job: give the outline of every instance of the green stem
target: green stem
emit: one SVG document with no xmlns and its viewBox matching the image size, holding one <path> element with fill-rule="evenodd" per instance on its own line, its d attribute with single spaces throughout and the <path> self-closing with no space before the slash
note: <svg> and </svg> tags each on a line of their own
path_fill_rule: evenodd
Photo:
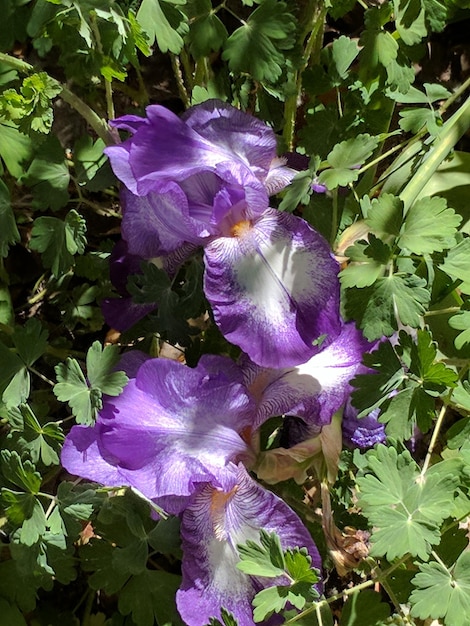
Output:
<svg viewBox="0 0 470 626">
<path fill-rule="evenodd" d="M 286 99 L 284 110 L 284 122 L 283 135 L 288 151 L 293 150 L 298 101 L 302 91 L 302 80 L 303 72 L 309 64 L 318 62 L 320 53 L 322 46 L 324 26 L 327 11 L 324 0 L 314 0 L 305 34 L 305 38 L 310 32 L 304 51 L 304 60 L 303 67 L 296 71 L 294 75 L 294 80 L 296 87 L 294 93 Z"/>
<path fill-rule="evenodd" d="M 106 145 L 110 145 L 116 143 L 116 138 L 109 128 L 107 122 L 96 114 L 94 110 L 90 107 L 82 100 L 65 86 L 57 81 L 61 88 L 59 96 L 80 114 L 94 130 L 99 137 L 103 140 Z M 33 65 L 4 53 L 0 53 L 0 63 L 3 63 L 23 74 L 30 75 L 36 71 Z"/>
<path fill-rule="evenodd" d="M 431 439 L 423 466 L 420 474 L 422 478 L 427 470 L 429 466 L 434 448 L 438 438 L 445 416 L 447 410 L 447 406 L 448 405 L 444 404 L 441 409 L 435 425 Z"/>
<path fill-rule="evenodd" d="M 109 120 L 115 119 L 115 112 L 113 100 L 112 87 L 111 82 L 104 77 L 105 83 L 105 93 L 107 108 L 107 115 Z M 90 15 L 90 23 L 91 27 L 96 43 L 97 49 L 100 55 L 104 56 L 103 48 L 100 34 L 95 12 L 91 10 Z"/>
<path fill-rule="evenodd" d="M 177 84 L 180 97 L 183 102 L 185 108 L 189 108 L 190 104 L 190 98 L 188 92 L 184 83 L 184 80 L 181 68 L 181 63 L 178 55 L 170 54 L 171 63 L 174 74 Z"/>
<path fill-rule="evenodd" d="M 412 205 L 424 187 L 428 182 L 438 168 L 470 126 L 470 97 L 460 107 L 444 124 L 440 132 L 432 142 L 430 150 L 422 157 L 421 162 L 411 179 L 399 195 L 404 203 L 404 209 L 405 213 Z"/>
</svg>

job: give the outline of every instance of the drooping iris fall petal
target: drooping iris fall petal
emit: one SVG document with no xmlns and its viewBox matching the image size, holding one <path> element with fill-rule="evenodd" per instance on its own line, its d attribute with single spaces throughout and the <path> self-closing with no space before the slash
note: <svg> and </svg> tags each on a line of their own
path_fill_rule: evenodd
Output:
<svg viewBox="0 0 470 626">
<path fill-rule="evenodd" d="M 327 344 L 336 337 L 340 329 L 339 306 L 339 285 L 337 279 L 337 265 L 325 240 L 300 218 L 269 208 L 258 220 L 240 220 L 232 225 L 226 236 L 213 239 L 205 248 L 205 293 L 213 309 L 215 321 L 226 338 L 243 349 L 255 363 L 268 367 L 278 368 L 305 362 L 320 349 L 314 342 L 323 337 Z"/>
<path fill-rule="evenodd" d="M 183 544 L 183 581 L 177 596 L 177 607 L 185 623 L 189 626 L 205 626 L 211 617 L 221 618 L 221 606 L 233 614 L 240 626 L 254 626 L 252 600 L 257 591 L 274 584 L 287 584 L 276 580 L 251 577 L 238 570 L 236 565 L 239 560 L 237 545 L 244 544 L 248 540 L 259 541 L 260 529 L 279 534 L 282 549 L 298 547 L 305 547 L 312 558 L 312 566 L 321 569 L 321 561 L 318 551 L 310 535 L 298 517 L 281 499 L 252 480 L 242 465 L 236 466 L 230 463 L 219 477 L 219 482 L 206 485 L 197 494 L 183 513 L 181 529 Z"/>
</svg>

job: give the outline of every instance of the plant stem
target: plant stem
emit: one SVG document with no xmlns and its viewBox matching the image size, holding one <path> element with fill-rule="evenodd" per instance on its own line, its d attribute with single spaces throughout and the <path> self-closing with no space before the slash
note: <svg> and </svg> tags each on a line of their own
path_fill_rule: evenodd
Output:
<svg viewBox="0 0 470 626">
<path fill-rule="evenodd" d="M 440 430 L 447 410 L 447 406 L 448 405 L 444 404 L 441 409 L 435 425 L 434 429 L 428 449 L 424 463 L 421 472 L 420 476 L 423 477 L 427 470 L 429 466 L 431 459 L 432 454 L 439 435 Z"/>
<path fill-rule="evenodd" d="M 116 139 L 114 135 L 110 130 L 106 121 L 97 115 L 94 110 L 90 107 L 82 100 L 65 86 L 57 81 L 61 88 L 59 96 L 81 115 L 93 129 L 100 138 L 104 141 L 106 145 L 110 145 L 116 143 Z M 23 74 L 30 75 L 36 71 L 34 67 L 30 64 L 5 53 L 0 53 L 0 63 L 3 63 Z"/>
<path fill-rule="evenodd" d="M 284 109 L 284 120 L 283 137 L 285 141 L 287 150 L 291 151 L 293 148 L 298 101 L 302 91 L 302 81 L 303 71 L 311 62 L 316 63 L 319 59 L 322 44 L 324 25 L 327 11 L 324 0 L 314 0 L 306 30 L 305 36 L 310 33 L 309 37 L 305 46 L 303 67 L 302 67 L 294 73 L 295 91 L 292 95 L 286 98 Z"/>
<path fill-rule="evenodd" d="M 115 113 L 113 100 L 112 87 L 111 82 L 104 77 L 105 83 L 105 94 L 107 106 L 107 115 L 109 120 L 115 119 Z M 100 54 L 103 55 L 103 50 L 101 38 L 95 12 L 91 10 L 90 15 L 90 23 L 93 34 L 95 38 L 97 49 Z"/>
<path fill-rule="evenodd" d="M 404 203 L 404 212 L 406 213 L 437 169 L 470 126 L 470 97 L 460 107 L 443 125 L 440 132 L 433 141 L 430 149 L 422 158 L 421 163 L 414 173 L 411 179 L 399 195 Z"/>
<path fill-rule="evenodd" d="M 178 56 L 170 53 L 171 64 L 177 84 L 180 97 L 183 102 L 185 109 L 189 108 L 190 104 L 190 98 L 185 85 L 183 75 L 182 73 L 180 60 Z"/>
</svg>

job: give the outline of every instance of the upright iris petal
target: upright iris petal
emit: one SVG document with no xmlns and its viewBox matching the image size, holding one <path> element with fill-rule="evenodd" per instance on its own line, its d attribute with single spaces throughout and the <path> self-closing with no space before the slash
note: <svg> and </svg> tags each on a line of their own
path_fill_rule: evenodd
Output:
<svg viewBox="0 0 470 626">
<path fill-rule="evenodd" d="M 205 626 L 211 617 L 221 618 L 221 606 L 233 614 L 240 626 L 254 626 L 252 601 L 255 594 L 263 588 L 275 584 L 274 580 L 251 577 L 238 570 L 235 566 L 239 560 L 237 545 L 244 544 L 248 540 L 259 541 L 259 529 L 278 533 L 282 548 L 306 547 L 312 559 L 312 566 L 321 569 L 321 559 L 310 535 L 298 517 L 282 500 L 252 480 L 242 465 L 236 466 L 230 463 L 219 477 L 218 483 L 212 482 L 201 489 L 183 513 L 181 531 L 183 542 L 183 578 L 181 587 L 177 594 L 177 607 L 187 626 Z"/>
<path fill-rule="evenodd" d="M 175 498 L 175 502 L 194 493 L 197 485 L 217 478 L 221 469 L 231 460 L 250 460 L 252 453 L 239 433 L 251 424 L 253 404 L 240 380 L 240 373 L 228 358 L 211 356 L 203 358 L 197 368 L 192 369 L 177 362 L 164 359 L 150 359 L 141 365 L 135 379 L 131 379 L 119 397 L 107 399 L 93 428 L 78 426 L 73 427 L 65 442 L 62 453 L 62 465 L 73 474 L 113 486 L 128 485 L 136 488 L 151 500 L 169 496 Z M 178 512 L 177 507 L 171 507 L 171 512 Z"/>
</svg>

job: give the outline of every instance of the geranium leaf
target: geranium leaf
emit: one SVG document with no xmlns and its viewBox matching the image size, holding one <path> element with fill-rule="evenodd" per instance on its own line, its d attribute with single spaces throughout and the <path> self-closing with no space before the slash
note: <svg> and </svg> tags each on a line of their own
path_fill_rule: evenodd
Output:
<svg viewBox="0 0 470 626">
<path fill-rule="evenodd" d="M 414 203 L 406 215 L 401 234 L 397 244 L 415 254 L 429 254 L 442 251 L 452 246 L 455 240 L 455 235 L 462 218 L 455 213 L 453 209 L 447 207 L 446 199 L 437 197 L 423 198 Z"/>
<path fill-rule="evenodd" d="M 420 564 L 418 573 L 412 581 L 416 588 L 412 592 L 410 598 L 412 616 L 424 619 L 430 618 L 434 619 L 443 618 L 446 626 L 466 626 L 470 612 L 470 552 L 463 552 L 457 560 L 454 567 L 449 570 L 443 564 L 434 561 Z"/>
<path fill-rule="evenodd" d="M 350 139 L 346 140 L 336 145 L 328 155 L 327 160 L 331 169 L 325 170 L 321 172 L 318 178 L 319 183 L 324 184 L 331 190 L 339 186 L 347 186 L 348 184 L 357 180 L 359 176 L 357 168 L 364 164 L 367 158 L 371 156 L 378 144 L 379 139 L 368 134 L 362 134 Z"/>
<path fill-rule="evenodd" d="M 376 449 L 367 453 L 366 457 L 370 473 L 357 479 L 360 491 L 359 504 L 374 529 L 371 539 L 372 543 L 371 556 L 385 556 L 389 560 L 409 554 L 426 560 L 433 546 L 438 544 L 440 540 L 440 524 L 450 514 L 458 481 L 457 477 L 450 475 L 441 476 L 436 472 L 421 476 L 419 468 L 407 450 L 399 455 L 394 448 L 388 448 L 380 444 Z"/>
<path fill-rule="evenodd" d="M 42 216 L 36 219 L 33 226 L 30 247 L 42 253 L 42 258 L 45 266 L 51 268 L 53 275 L 58 277 L 69 270 L 74 264 L 74 254 L 83 254 L 86 242 L 86 222 L 75 210 L 71 210 L 67 215 L 64 221 L 54 217 Z"/>
<path fill-rule="evenodd" d="M 265 0 L 260 6 L 253 11 L 244 25 L 235 30 L 226 42 L 222 58 L 227 61 L 231 71 L 236 74 L 247 71 L 255 80 L 274 83 L 281 75 L 285 62 L 285 51 L 291 49 L 294 45 L 295 41 L 296 21 L 285 2 L 276 0 Z"/>
<path fill-rule="evenodd" d="M 10 245 L 20 242 L 20 237 L 11 205 L 10 198 L 10 194 L 8 189 L 4 182 L 0 179 L 0 257 L 7 257 Z"/>
<path fill-rule="evenodd" d="M 184 45 L 183 37 L 188 31 L 187 19 L 183 12 L 176 7 L 186 4 L 186 0 L 143 0 L 137 13 L 136 17 L 143 30 L 149 37 L 149 45 L 153 45 L 155 41 L 162 52 L 171 52 L 178 55 Z"/>
</svg>

